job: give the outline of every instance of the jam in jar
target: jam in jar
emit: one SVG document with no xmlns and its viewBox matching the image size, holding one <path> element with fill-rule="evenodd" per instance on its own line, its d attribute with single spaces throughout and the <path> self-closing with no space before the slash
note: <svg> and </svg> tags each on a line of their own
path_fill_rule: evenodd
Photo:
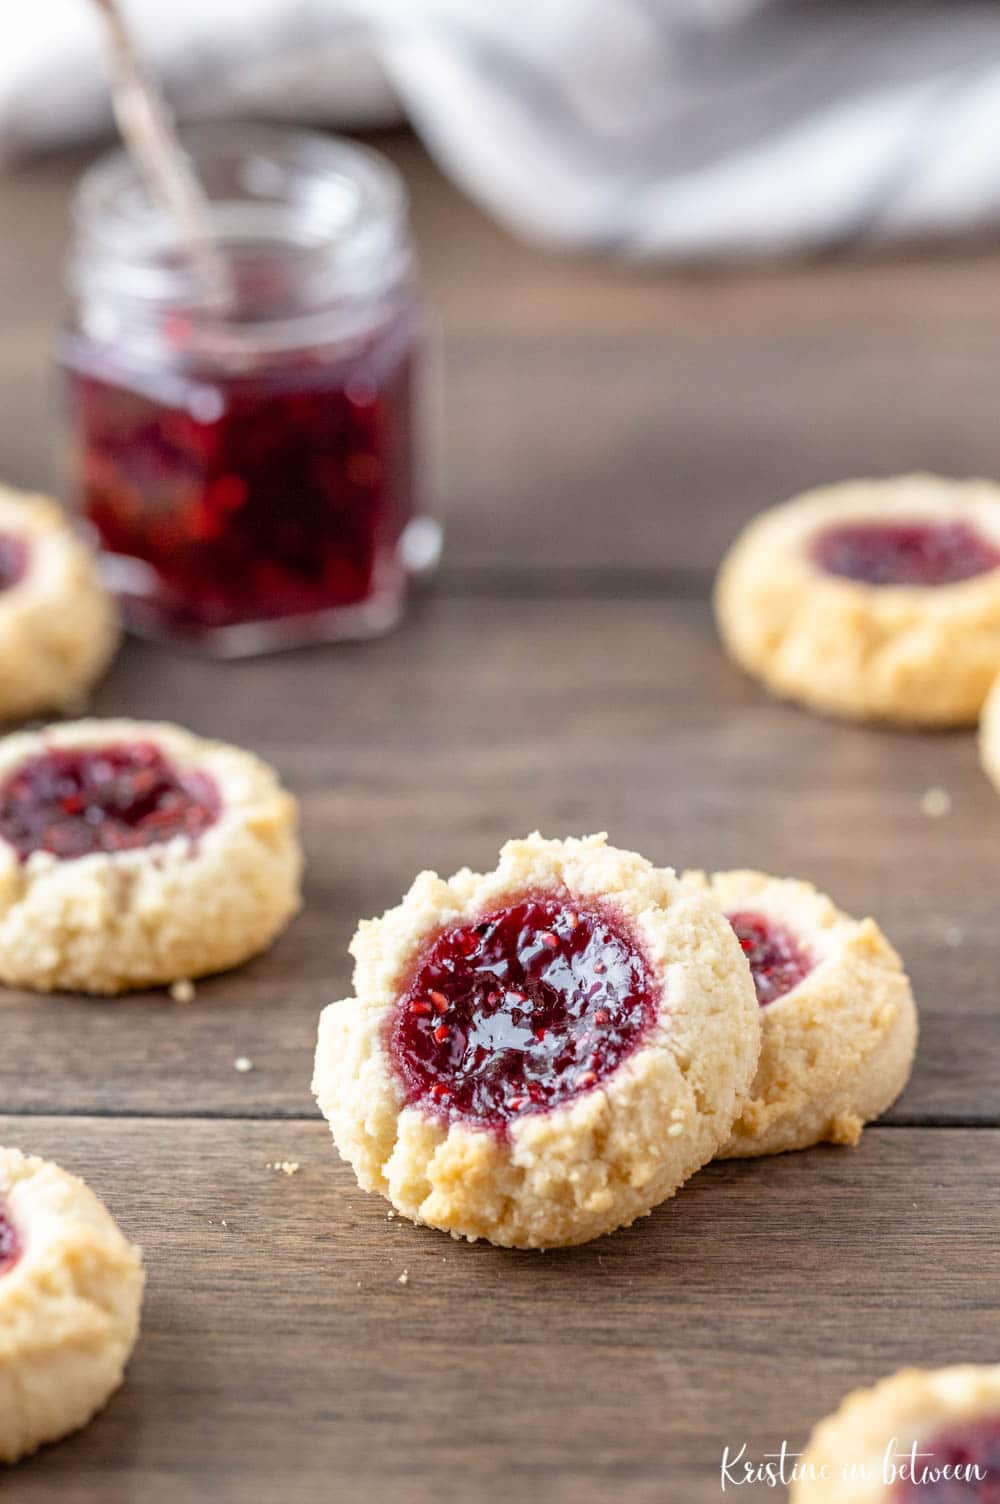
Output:
<svg viewBox="0 0 1000 1504">
<path fill-rule="evenodd" d="M 70 485 L 79 506 L 96 532 L 111 583 L 119 591 L 128 623 L 143 634 L 186 638 L 226 656 L 387 630 L 402 612 L 409 575 L 434 563 L 441 540 L 418 495 L 414 410 L 422 329 L 402 185 L 393 168 L 376 153 L 334 138 L 283 130 L 227 127 L 195 132 L 188 139 L 192 160 L 208 195 L 214 244 L 227 274 L 225 296 L 208 298 L 169 221 L 147 198 L 129 158 L 117 153 L 86 174 L 77 197 L 76 244 L 70 265 L 71 313 L 60 343 L 71 418 Z"/>
</svg>

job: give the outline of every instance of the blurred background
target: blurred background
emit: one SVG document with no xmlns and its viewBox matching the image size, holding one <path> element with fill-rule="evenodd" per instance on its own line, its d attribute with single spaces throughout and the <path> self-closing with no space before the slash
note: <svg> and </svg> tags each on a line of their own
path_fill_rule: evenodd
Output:
<svg viewBox="0 0 1000 1504">
<path fill-rule="evenodd" d="M 443 335 L 442 398 L 447 469 L 437 488 L 449 524 L 445 571 L 560 575 L 625 568 L 639 578 L 704 579 L 743 516 L 803 486 L 849 474 L 916 468 L 995 473 L 1000 465 L 992 396 L 997 326 L 993 232 L 1000 213 L 1000 6 L 956 0 L 903 3 L 803 0 L 551 0 L 517 9 L 481 0 L 266 0 L 132 0 L 127 9 L 147 56 L 182 121 L 224 116 L 290 120 L 360 132 L 394 159 L 410 188 L 424 284 Z M 79 172 L 112 131 L 98 17 L 84 0 L 8 8 L 0 66 L 1 303 L 5 327 L 0 386 L 4 417 L 3 475 L 13 483 L 36 487 L 51 396 L 46 329 L 58 316 L 69 194 Z"/>
<path fill-rule="evenodd" d="M 996 812 L 971 736 L 933 737 L 836 724 L 769 701 L 720 654 L 706 599 L 721 554 L 749 515 L 810 485 L 917 469 L 1000 476 L 996 386 L 1000 360 L 1000 4 L 909 0 L 126 0 L 136 33 L 180 120 L 278 120 L 349 133 L 385 152 L 404 178 L 437 355 L 432 383 L 444 454 L 430 502 L 446 519 L 445 555 L 434 585 L 399 632 L 363 646 L 224 665 L 130 641 L 94 701 L 95 713 L 169 718 L 261 751 L 303 802 L 308 905 L 288 943 L 239 973 L 201 984 L 183 1023 L 154 996 L 110 1011 L 62 999 L 8 998 L 3 1015 L 10 1101 L 34 1116 L 31 1140 L 105 1185 L 157 1268 L 138 1369 L 105 1424 L 33 1463 L 18 1499 L 90 1503 L 98 1470 L 113 1497 L 158 1500 L 345 1499 L 588 1501 L 717 1501 L 721 1442 L 749 1437 L 757 1454 L 807 1432 L 847 1389 L 904 1363 L 996 1359 L 986 1277 L 997 1243 Z M 709 1169 L 669 1211 L 594 1249 L 518 1264 L 483 1246 L 444 1254 L 337 1181 L 308 1094 L 308 1063 L 319 1006 L 350 987 L 347 944 L 360 915 L 383 911 L 421 868 L 491 867 L 501 840 L 536 826 L 552 834 L 608 828 L 615 842 L 681 868 L 753 866 L 812 879 L 852 913 L 876 913 L 911 967 L 925 1038 L 916 1077 L 900 1108 L 859 1147 Z M 4 5 L 0 52 L 0 480 L 31 489 L 50 484 L 60 443 L 54 362 L 75 183 L 113 138 L 101 32 L 91 0 Z M 243 1206 L 217 1244 L 221 1184 Z M 922 812 L 931 789 L 955 796 L 945 824 Z M 302 1161 L 302 1175 L 261 1177 L 278 1157 Z M 294 1305 L 281 1304 L 280 1270 L 294 1274 Z"/>
<path fill-rule="evenodd" d="M 364 128 L 410 121 L 446 172 L 504 223 L 537 240 L 630 256 L 684 258 L 772 253 L 981 227 L 995 221 L 1000 205 L 1000 139 L 995 129 L 1000 98 L 1000 13 L 982 0 L 860 0 L 551 0 L 518 9 L 486 0 L 259 0 L 250 8 L 234 0 L 132 0 L 126 9 L 158 74 L 184 118 L 257 116 Z M 42 6 L 10 8 L 0 71 L 0 143 L 12 153 L 67 144 L 107 129 L 110 117 L 95 20 L 85 0 L 47 0 Z"/>
</svg>

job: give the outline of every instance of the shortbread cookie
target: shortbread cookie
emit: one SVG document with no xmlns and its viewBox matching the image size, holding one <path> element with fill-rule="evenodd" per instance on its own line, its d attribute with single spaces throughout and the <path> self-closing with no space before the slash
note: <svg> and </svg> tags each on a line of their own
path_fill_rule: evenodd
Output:
<svg viewBox="0 0 1000 1504">
<path fill-rule="evenodd" d="M 74 990 L 103 994 L 186 979 L 237 965 L 268 946 L 298 908 L 301 856 L 296 835 L 296 804 L 267 765 L 247 752 L 159 723 L 89 720 L 11 736 L 0 741 L 0 982 L 42 990 Z"/>
<path fill-rule="evenodd" d="M 975 722 L 1000 665 L 1000 487 L 984 480 L 954 481 L 917 475 L 879 481 L 858 481 L 812 491 L 757 517 L 734 544 L 721 567 L 714 597 L 721 636 L 733 657 L 775 693 L 839 716 L 938 727 Z"/>
<path fill-rule="evenodd" d="M 733 926 L 750 966 L 761 1012 L 762 1048 L 756 1079 L 721 1157 L 745 1157 L 802 1148 L 824 1141 L 853 1145 L 859 1139 L 864 1124 L 882 1113 L 898 1096 L 909 1078 L 916 1046 L 917 1020 L 910 985 L 898 956 L 873 919 L 853 920 L 809 884 L 748 871 L 732 871 L 713 875 L 685 874 L 701 891 L 709 891 Z"/>
<path fill-rule="evenodd" d="M 137 1337 L 144 1280 L 139 1249 L 129 1244 L 102 1203 L 83 1182 L 52 1163 L 0 1147 L 0 1461 L 9 1463 L 85 1425 L 119 1386 Z"/>
<path fill-rule="evenodd" d="M 58 506 L 43 497 L 23 495 L 0 486 L 0 720 L 13 720 L 77 705 L 109 664 L 119 638 L 116 607 L 98 580 L 94 556 L 73 533 Z"/>
<path fill-rule="evenodd" d="M 496 871 L 484 876 L 463 869 L 448 881 L 424 871 L 398 907 L 361 926 L 353 942 L 356 996 L 328 1006 L 321 1018 L 313 1086 L 342 1156 L 352 1164 L 362 1188 L 381 1192 L 408 1218 L 464 1237 L 524 1248 L 574 1244 L 629 1223 L 671 1195 L 726 1139 L 758 1060 L 760 1026 L 752 982 L 733 932 L 710 899 L 637 855 L 608 847 L 604 836 L 558 841 L 534 836 L 505 845 Z"/>
<path fill-rule="evenodd" d="M 980 726 L 980 754 L 983 767 L 996 788 L 1000 793 L 1000 677 L 997 677 L 990 691 L 983 708 Z"/>
<path fill-rule="evenodd" d="M 796 1468 L 801 1475 L 791 1488 L 791 1504 L 995 1504 L 1000 1495 L 1000 1365 L 978 1366 L 966 1365 L 930 1371 L 904 1370 L 869 1389 L 856 1391 L 845 1398 L 838 1410 L 818 1424 Z"/>
</svg>

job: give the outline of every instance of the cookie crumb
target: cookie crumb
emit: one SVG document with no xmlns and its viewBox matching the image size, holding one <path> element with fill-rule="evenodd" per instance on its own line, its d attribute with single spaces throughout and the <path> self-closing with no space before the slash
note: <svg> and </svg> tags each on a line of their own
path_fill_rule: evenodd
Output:
<svg viewBox="0 0 1000 1504">
<path fill-rule="evenodd" d="M 268 1162 L 267 1168 L 275 1171 L 279 1171 L 288 1176 L 296 1175 L 300 1169 L 300 1163 L 296 1161 L 286 1160 L 280 1160 L 282 1161 Z"/>
<path fill-rule="evenodd" d="M 927 788 L 921 800 L 921 808 L 923 813 L 930 818 L 941 818 L 948 815 L 953 807 L 951 797 L 947 790 L 939 787 Z"/>
<path fill-rule="evenodd" d="M 235 1059 L 234 1064 L 234 1069 L 240 1073 L 248 1073 L 254 1069 L 254 1065 L 251 1059 L 245 1056 L 240 1056 Z"/>
<path fill-rule="evenodd" d="M 862 1119 L 854 1112 L 846 1112 L 835 1115 L 828 1125 L 829 1142 L 846 1146 L 855 1146 L 861 1139 L 864 1123 Z"/>
<path fill-rule="evenodd" d="M 404 1270 L 402 1274 L 399 1276 L 398 1283 L 405 1286 L 409 1284 L 409 1274 L 408 1270 Z"/>
<path fill-rule="evenodd" d="M 188 1003 L 194 1000 L 196 993 L 195 987 L 191 979 L 177 979 L 171 985 L 169 991 L 171 998 L 177 1003 Z"/>
<path fill-rule="evenodd" d="M 394 1220 L 395 1216 L 395 1210 L 389 1210 L 386 1215 L 386 1220 Z"/>
</svg>

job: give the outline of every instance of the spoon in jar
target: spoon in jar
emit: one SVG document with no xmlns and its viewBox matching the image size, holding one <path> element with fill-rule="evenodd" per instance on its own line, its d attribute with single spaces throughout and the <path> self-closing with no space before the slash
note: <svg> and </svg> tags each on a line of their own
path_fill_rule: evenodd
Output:
<svg viewBox="0 0 1000 1504">
<path fill-rule="evenodd" d="M 202 303 L 217 312 L 233 307 L 234 289 L 228 267 L 211 230 L 209 201 L 177 136 L 171 113 L 161 92 L 142 62 L 118 0 L 93 0 L 105 23 L 112 80 L 112 105 L 120 132 L 142 175 L 150 195 L 175 224 L 194 273 Z"/>
</svg>

